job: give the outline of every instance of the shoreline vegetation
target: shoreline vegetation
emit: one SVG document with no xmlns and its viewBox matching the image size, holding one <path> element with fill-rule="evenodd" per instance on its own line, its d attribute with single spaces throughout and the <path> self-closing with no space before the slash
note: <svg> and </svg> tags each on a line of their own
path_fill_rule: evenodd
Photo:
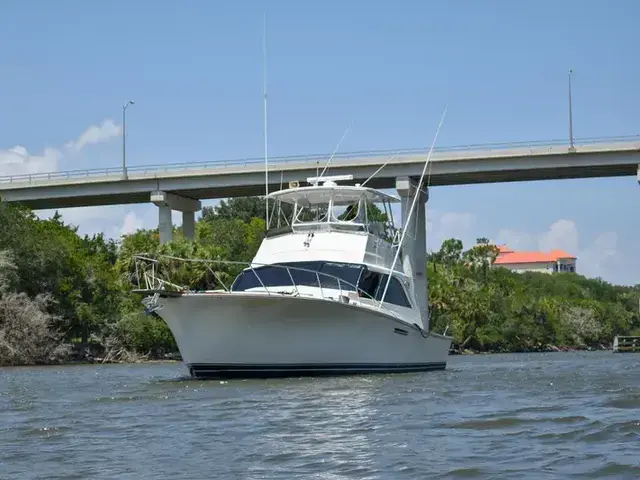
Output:
<svg viewBox="0 0 640 480">
<path fill-rule="evenodd" d="M 176 227 L 173 242 L 160 246 L 157 230 L 139 230 L 116 241 L 97 235 L 80 237 L 75 226 L 65 224 L 59 214 L 43 221 L 25 207 L 0 202 L 0 366 L 84 363 L 129 363 L 178 360 L 180 356 L 170 331 L 158 316 L 145 314 L 140 295 L 131 293 L 135 254 L 146 252 L 186 258 L 227 259 L 250 261 L 259 246 L 265 232 L 264 199 L 260 197 L 244 197 L 221 202 L 217 207 L 205 207 L 196 227 L 196 242 L 186 240 Z M 454 336 L 451 354 L 513 353 L 541 351 L 610 350 L 614 335 L 640 335 L 640 287 L 616 286 L 599 279 L 589 279 L 575 273 L 516 273 L 492 266 L 498 250 L 483 237 L 466 251 L 459 239 L 446 240 L 438 251 L 427 253 L 431 330 Z M 164 264 L 173 282 L 199 289 L 220 287 L 219 281 L 229 284 L 239 272 L 238 267 L 221 265 L 213 276 L 209 270 L 195 264 Z M 372 215 L 385 215 L 372 206 Z"/>
<path fill-rule="evenodd" d="M 43 363 L 23 364 L 10 365 L 13 366 L 62 366 L 85 365 L 112 364 L 143 364 L 166 363 L 181 363 L 182 359 L 179 352 L 158 356 L 151 358 L 149 356 L 128 352 L 124 355 L 107 357 L 93 357 L 89 355 L 77 358 L 71 357 L 64 359 L 60 359 L 54 363 L 47 362 Z M 569 353 L 583 351 L 593 352 L 594 351 L 613 351 L 612 345 L 607 345 L 601 344 L 596 347 L 584 346 L 562 346 L 548 345 L 535 347 L 529 350 L 515 351 L 506 351 L 474 350 L 470 349 L 460 350 L 452 348 L 449 353 L 450 356 L 490 355 L 505 354 L 549 353 Z M 0 368 L 8 365 L 0 364 Z"/>
</svg>

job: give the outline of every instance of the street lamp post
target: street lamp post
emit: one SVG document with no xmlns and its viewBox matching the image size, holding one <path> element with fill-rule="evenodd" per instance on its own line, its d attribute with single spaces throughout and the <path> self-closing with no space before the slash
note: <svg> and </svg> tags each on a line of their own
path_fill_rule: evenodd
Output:
<svg viewBox="0 0 640 480">
<path fill-rule="evenodd" d="M 570 69 L 568 73 L 568 97 L 569 105 L 568 103 L 569 109 L 569 135 L 570 143 L 569 152 L 575 152 L 573 132 L 572 111 L 572 100 L 571 83 L 571 79 L 572 69 Z"/>
<path fill-rule="evenodd" d="M 125 104 L 123 105 L 122 112 L 122 167 L 123 177 L 125 180 L 129 177 L 127 175 L 126 162 L 126 110 L 129 105 L 133 105 L 135 102 L 130 100 Z"/>
</svg>

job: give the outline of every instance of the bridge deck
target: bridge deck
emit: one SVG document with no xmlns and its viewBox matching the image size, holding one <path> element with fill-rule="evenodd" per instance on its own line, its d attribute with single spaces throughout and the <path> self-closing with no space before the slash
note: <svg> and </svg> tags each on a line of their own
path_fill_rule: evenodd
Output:
<svg viewBox="0 0 640 480">
<path fill-rule="evenodd" d="M 113 168 L 44 173 L 0 177 L 0 196 L 7 201 L 20 201 L 34 208 L 61 208 L 65 207 L 149 202 L 149 192 L 159 189 L 198 199 L 221 198 L 264 194 L 264 160 L 256 158 L 230 161 L 129 167 L 127 180 L 122 179 L 122 169 Z M 455 147 L 433 151 L 430 180 L 432 186 L 496 182 L 636 175 L 640 161 L 640 136 L 603 139 L 577 141 L 574 152 L 570 152 L 566 142 L 504 144 L 481 146 Z M 399 151 L 359 152 L 336 155 L 330 163 L 329 174 L 353 174 L 357 181 L 363 181 L 394 155 L 398 155 L 368 185 L 379 188 L 393 188 L 395 177 L 420 175 L 426 158 L 427 150 L 414 149 Z M 324 167 L 329 155 L 312 155 L 274 158 L 270 159 L 270 191 L 292 180 L 304 180 Z"/>
</svg>

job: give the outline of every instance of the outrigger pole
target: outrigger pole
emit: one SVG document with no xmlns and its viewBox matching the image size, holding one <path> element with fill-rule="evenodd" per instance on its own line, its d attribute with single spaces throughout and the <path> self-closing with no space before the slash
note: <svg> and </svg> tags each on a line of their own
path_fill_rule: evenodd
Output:
<svg viewBox="0 0 640 480">
<path fill-rule="evenodd" d="M 447 112 L 447 106 L 445 106 L 435 135 L 427 156 L 421 175 L 420 180 L 416 188 L 413 200 L 406 219 L 403 219 L 403 227 L 401 237 L 398 246 L 387 280 L 378 308 L 380 310 L 386 295 L 396 263 L 400 254 L 409 223 L 417 204 L 417 199 L 421 192 L 422 185 L 427 168 L 430 162 L 431 156 L 440 130 Z"/>
</svg>

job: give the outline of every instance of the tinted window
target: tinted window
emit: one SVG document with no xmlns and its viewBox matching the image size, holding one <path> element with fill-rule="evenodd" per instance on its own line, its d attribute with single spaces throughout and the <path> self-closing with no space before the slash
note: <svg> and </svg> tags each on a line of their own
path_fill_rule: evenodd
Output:
<svg viewBox="0 0 640 480">
<path fill-rule="evenodd" d="M 289 269 L 290 274 L 294 281 L 295 285 L 306 286 L 318 286 L 318 277 L 315 272 L 319 270 L 321 266 L 321 262 L 293 262 L 289 263 L 283 263 L 282 266 L 296 267 Z M 283 268 L 282 270 L 286 272 Z M 298 270 L 303 269 L 305 270 Z"/>
<path fill-rule="evenodd" d="M 388 286 L 384 300 L 386 302 L 405 307 L 411 308 L 409 301 L 399 280 L 392 276 Z M 381 277 L 375 298 L 376 300 L 380 301 L 387 285 L 388 275 L 384 274 L 379 276 Z"/>
<path fill-rule="evenodd" d="M 340 283 L 341 290 L 352 290 L 351 285 L 357 285 L 359 289 L 365 293 L 363 296 L 380 301 L 386 285 L 388 275 L 369 270 L 360 265 L 325 262 L 290 262 L 277 264 L 281 266 L 266 266 L 244 271 L 237 277 L 232 286 L 232 291 L 243 291 L 253 288 L 268 287 L 288 287 L 293 285 L 292 281 L 299 286 L 318 286 L 318 278 L 322 287 L 339 289 L 338 280 L 321 274 L 333 275 L 346 283 Z M 398 279 L 392 276 L 384 301 L 404 307 L 411 308 L 410 304 L 403 288 Z M 286 266 L 294 267 L 287 271 Z M 316 272 L 321 272 L 317 276 Z"/>
<path fill-rule="evenodd" d="M 330 288 L 348 290 L 351 285 L 357 285 L 359 276 L 363 268 L 359 265 L 324 262 L 289 262 L 280 264 L 280 267 L 274 266 L 264 266 L 242 272 L 235 280 L 232 287 L 232 291 L 244 291 L 248 289 L 262 287 L 263 283 L 265 287 L 277 286 L 292 286 L 292 282 L 299 286 L 318 286 L 318 279 L 322 288 Z M 337 279 L 332 277 L 336 277 L 341 280 L 340 285 Z M 296 268 L 286 269 L 287 266 Z"/>
<path fill-rule="evenodd" d="M 333 263 L 327 262 L 322 265 L 320 272 L 339 278 L 339 279 L 345 283 L 340 283 L 341 289 L 355 290 L 353 287 L 357 285 L 362 269 L 360 265 Z M 320 276 L 322 286 L 328 288 L 339 288 L 337 280 L 331 277 L 324 276 Z"/>
<path fill-rule="evenodd" d="M 380 282 L 380 274 L 377 272 L 367 270 L 361 277 L 360 282 L 358 286 L 361 291 L 366 295 L 363 296 L 367 297 L 374 298 Z"/>
<path fill-rule="evenodd" d="M 260 287 L 264 284 L 265 287 L 276 286 L 291 286 L 292 284 L 291 279 L 286 269 L 267 266 L 244 271 L 237 277 L 233 284 L 231 289 L 234 291 L 244 291 L 248 289 Z"/>
</svg>

